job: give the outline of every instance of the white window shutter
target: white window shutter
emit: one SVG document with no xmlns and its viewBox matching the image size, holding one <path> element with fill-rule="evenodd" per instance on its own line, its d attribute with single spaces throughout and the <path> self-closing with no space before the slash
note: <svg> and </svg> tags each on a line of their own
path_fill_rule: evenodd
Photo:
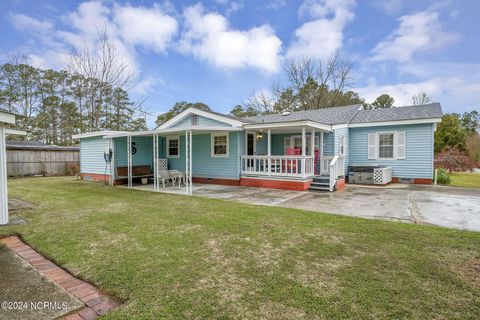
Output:
<svg viewBox="0 0 480 320">
<path fill-rule="evenodd" d="M 377 157 L 377 151 L 376 134 L 368 134 L 368 159 L 376 159 Z"/>
<path fill-rule="evenodd" d="M 397 132 L 396 135 L 396 153 L 397 159 L 405 159 L 406 157 L 406 136 L 405 132 Z"/>
</svg>

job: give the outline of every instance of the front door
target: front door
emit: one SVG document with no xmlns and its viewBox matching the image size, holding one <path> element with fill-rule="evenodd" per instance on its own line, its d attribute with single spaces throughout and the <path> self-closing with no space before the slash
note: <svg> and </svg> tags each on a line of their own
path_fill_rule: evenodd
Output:
<svg viewBox="0 0 480 320">
<path fill-rule="evenodd" d="M 255 154 L 255 134 L 253 133 L 247 133 L 247 137 L 246 154 L 252 156 Z M 254 163 L 254 161 L 255 160 L 251 159 L 247 161 L 247 166 L 250 167 L 248 168 L 253 167 Z"/>
</svg>

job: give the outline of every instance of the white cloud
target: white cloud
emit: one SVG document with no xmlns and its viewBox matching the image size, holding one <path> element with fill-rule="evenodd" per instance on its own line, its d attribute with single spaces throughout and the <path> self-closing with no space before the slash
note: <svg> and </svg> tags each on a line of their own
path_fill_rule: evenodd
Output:
<svg viewBox="0 0 480 320">
<path fill-rule="evenodd" d="M 378 44 L 372 51 L 374 60 L 392 60 L 402 62 L 409 61 L 416 52 L 426 52 L 442 48 L 456 41 L 461 37 L 457 34 L 443 31 L 439 19 L 439 12 L 428 10 L 408 15 L 403 16 L 398 19 L 399 23 L 398 28 L 383 41 Z"/>
<path fill-rule="evenodd" d="M 15 13 L 9 13 L 7 16 L 12 23 L 16 29 L 24 31 L 29 30 L 33 32 L 40 33 L 45 33 L 50 31 L 53 29 L 53 25 L 47 21 L 41 21 L 23 14 Z"/>
<path fill-rule="evenodd" d="M 393 14 L 397 13 L 402 9 L 403 5 L 402 0 L 378 0 L 373 3 L 373 4 L 378 7 L 388 14 Z"/>
<path fill-rule="evenodd" d="M 295 31 L 295 38 L 288 51 L 287 55 L 291 57 L 294 56 L 303 56 L 324 59 L 328 57 L 337 50 L 342 47 L 343 37 L 343 30 L 348 23 L 354 18 L 354 14 L 352 10 L 355 5 L 355 0 L 307 0 L 299 7 L 299 16 L 309 18 L 314 20 L 306 22 Z"/>
<path fill-rule="evenodd" d="M 286 0 L 271 0 L 273 1 L 269 1 L 266 6 L 267 9 L 277 10 L 285 6 L 286 4 Z"/>
<path fill-rule="evenodd" d="M 206 13 L 202 5 L 198 4 L 184 9 L 185 29 L 181 37 L 179 47 L 181 52 L 193 54 L 197 58 L 204 60 L 217 67 L 228 69 L 235 69 L 249 67 L 257 68 L 266 72 L 271 73 L 278 71 L 280 66 L 280 57 L 281 41 L 275 34 L 273 29 L 268 25 L 264 25 L 244 31 L 232 29 L 224 16 L 214 12 Z"/>
<path fill-rule="evenodd" d="M 158 52 L 163 52 L 170 41 L 177 32 L 178 25 L 176 19 L 164 13 L 156 6 L 152 8 L 124 6 L 126 7 L 116 6 L 114 12 L 114 21 L 119 27 L 121 36 L 128 44 L 135 45 L 140 45 Z"/>
<path fill-rule="evenodd" d="M 118 56 L 127 65 L 130 72 L 138 75 L 140 68 L 138 64 L 136 48 L 139 47 L 159 53 L 164 52 L 172 39 L 176 35 L 178 27 L 177 22 L 173 15 L 164 12 L 171 12 L 171 5 L 168 1 L 161 5 L 154 5 L 150 7 L 135 7 L 128 5 L 123 6 L 115 3 L 109 5 L 95 1 L 90 1 L 79 4 L 76 10 L 65 14 L 56 25 L 48 21 L 39 20 L 22 14 L 10 13 L 9 19 L 15 27 L 23 32 L 34 34 L 40 41 L 33 46 L 30 55 L 32 62 L 41 67 L 47 67 L 64 68 L 70 48 L 79 48 L 87 45 L 92 51 L 97 47 L 99 32 L 106 30 L 110 40 L 114 42 Z"/>
<path fill-rule="evenodd" d="M 391 95 L 395 100 L 395 106 L 412 105 L 412 95 L 424 92 L 431 96 L 433 100 L 441 103 L 445 112 L 462 112 L 474 109 L 478 109 L 480 102 L 478 98 L 480 91 L 480 81 L 471 82 L 471 79 L 466 79 L 456 76 L 440 76 L 417 82 L 408 82 L 386 85 L 377 85 L 374 80 L 366 86 L 352 89 L 355 91 L 368 102 L 372 102 L 380 95 L 385 93 Z"/>
</svg>

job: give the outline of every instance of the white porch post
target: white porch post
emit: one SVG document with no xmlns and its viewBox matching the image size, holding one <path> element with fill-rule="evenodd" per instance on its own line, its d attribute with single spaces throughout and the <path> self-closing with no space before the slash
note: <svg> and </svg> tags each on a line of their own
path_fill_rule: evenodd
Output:
<svg viewBox="0 0 480 320">
<path fill-rule="evenodd" d="M 185 177 L 186 179 L 185 183 L 186 189 L 186 194 L 191 196 L 192 192 L 192 139 L 192 131 L 190 130 L 186 130 L 185 133 L 185 169 L 186 173 Z"/>
<path fill-rule="evenodd" d="M 271 129 L 269 129 L 267 130 L 268 142 L 268 151 L 267 156 L 268 154 L 267 160 L 267 164 L 268 176 L 272 175 L 271 174 Z"/>
<path fill-rule="evenodd" d="M 188 159 L 189 155 L 189 146 L 188 148 L 189 141 L 189 137 L 187 129 L 185 132 L 185 179 L 186 177 L 185 186 L 185 191 L 188 196 L 189 192 L 189 185 L 190 181 L 189 176 L 189 163 Z"/>
<path fill-rule="evenodd" d="M 192 149 L 193 149 L 192 145 L 193 141 L 192 136 L 192 132 L 190 129 L 189 134 L 190 149 L 189 152 L 190 152 L 189 157 L 189 163 L 190 167 L 189 169 L 190 173 L 189 177 L 190 181 L 189 182 L 189 186 L 190 190 L 189 191 L 189 195 L 192 195 L 193 191 L 193 183 L 192 178 L 193 180 L 192 167 Z"/>
<path fill-rule="evenodd" d="M 305 165 L 306 147 L 306 130 L 304 126 L 302 129 L 302 157 L 301 164 L 302 176 L 305 177 Z"/>
<path fill-rule="evenodd" d="M 131 151 L 132 153 L 131 144 L 131 136 L 127 136 L 127 161 L 128 183 L 128 187 L 131 188 L 132 186 L 132 156 Z"/>
<path fill-rule="evenodd" d="M 110 138 L 109 141 L 109 150 L 111 150 L 112 154 L 112 156 L 110 160 L 109 167 L 110 165 L 110 177 L 109 181 L 111 186 L 113 186 L 114 182 L 114 176 L 113 153 L 114 155 L 113 148 L 113 138 Z"/>
<path fill-rule="evenodd" d="M 156 192 L 157 190 L 157 155 L 158 157 L 157 148 L 157 136 L 158 135 L 154 134 L 152 136 L 152 141 L 153 159 L 153 166 L 154 180 L 153 187 Z"/>
<path fill-rule="evenodd" d="M 4 225 L 9 223 L 8 206 L 7 178 L 6 155 L 5 132 L 5 128 L 1 122 L 0 124 L 0 225 Z"/>
<path fill-rule="evenodd" d="M 323 167 L 323 155 L 324 157 L 323 151 L 324 135 L 324 131 L 321 131 L 320 134 L 320 142 L 319 140 L 320 148 L 319 152 L 320 170 L 320 175 L 322 175 L 322 173 L 326 170 Z"/>
<path fill-rule="evenodd" d="M 314 159 L 310 160 L 309 161 L 312 167 L 311 168 L 313 175 L 315 175 L 315 137 L 315 129 L 312 129 L 311 131 L 311 135 L 310 139 L 311 139 L 310 143 L 310 147 L 311 155 L 313 158 Z"/>
</svg>

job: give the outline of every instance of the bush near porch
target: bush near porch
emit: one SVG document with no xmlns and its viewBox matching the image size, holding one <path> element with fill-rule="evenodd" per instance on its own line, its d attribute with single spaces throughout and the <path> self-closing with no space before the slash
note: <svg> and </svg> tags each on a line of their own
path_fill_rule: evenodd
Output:
<svg viewBox="0 0 480 320">
<path fill-rule="evenodd" d="M 140 191 L 109 187 L 102 184 L 74 180 L 70 178 L 30 178 L 9 181 L 10 195 L 35 204 L 35 209 L 21 212 L 28 224 L 0 228 L 0 234 L 20 233 L 28 243 L 69 270 L 126 302 L 123 306 L 105 315 L 105 319 L 145 318 L 214 318 L 310 319 L 315 318 L 440 318 L 476 319 L 480 313 L 480 289 L 479 264 L 480 234 L 427 226 L 346 217 L 282 208 L 249 205 L 219 200 Z"/>
</svg>

